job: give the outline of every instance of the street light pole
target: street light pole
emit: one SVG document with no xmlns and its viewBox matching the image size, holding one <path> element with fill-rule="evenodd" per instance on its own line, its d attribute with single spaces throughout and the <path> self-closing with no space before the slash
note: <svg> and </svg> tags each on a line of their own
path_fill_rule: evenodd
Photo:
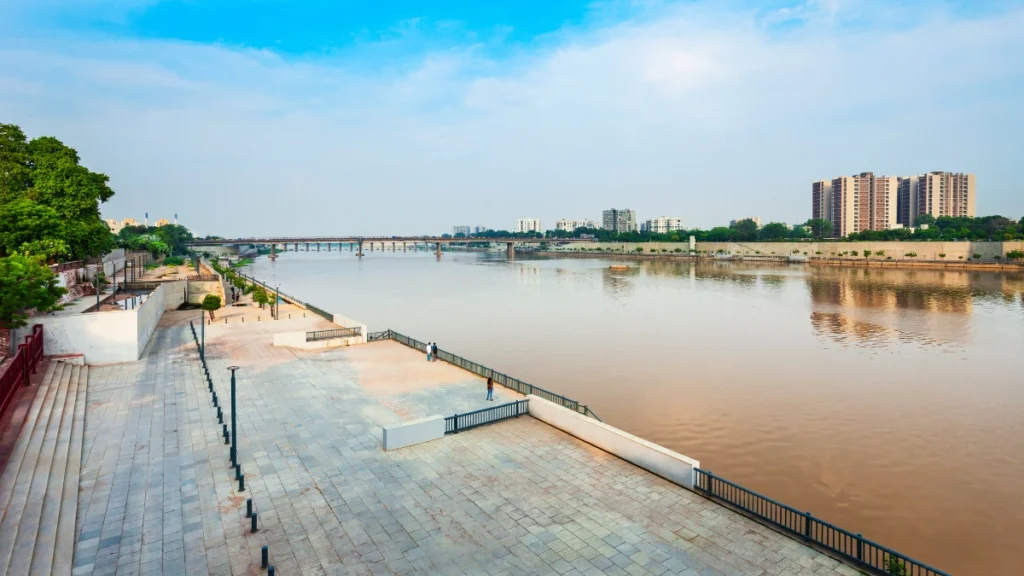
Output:
<svg viewBox="0 0 1024 576">
<path fill-rule="evenodd" d="M 280 303 L 280 293 L 279 289 L 281 284 L 278 284 L 275 293 L 275 321 L 280 319 L 279 307 Z"/>
<path fill-rule="evenodd" d="M 230 388 L 231 400 L 231 435 L 232 445 L 230 449 L 230 454 L 233 467 L 237 467 L 238 448 L 238 440 L 236 424 L 236 377 L 235 372 L 240 368 L 237 366 L 231 366 L 228 368 L 231 372 Z"/>
<path fill-rule="evenodd" d="M 202 344 L 200 348 L 200 355 L 201 361 L 205 361 L 205 310 L 201 310 L 201 340 Z"/>
<path fill-rule="evenodd" d="M 99 269 L 98 267 L 95 274 L 96 296 L 96 312 L 100 312 L 100 284 Z"/>
</svg>

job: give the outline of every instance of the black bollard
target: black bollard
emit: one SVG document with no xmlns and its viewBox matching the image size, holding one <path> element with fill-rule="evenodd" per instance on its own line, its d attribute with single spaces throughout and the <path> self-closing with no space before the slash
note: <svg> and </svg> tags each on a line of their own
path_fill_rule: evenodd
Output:
<svg viewBox="0 0 1024 576">
<path fill-rule="evenodd" d="M 237 480 L 242 476 L 240 464 L 234 464 L 235 472 L 235 479 Z"/>
<path fill-rule="evenodd" d="M 275 567 L 273 566 L 269 566 L 268 569 L 268 576 L 275 576 Z"/>
<path fill-rule="evenodd" d="M 261 568 L 267 568 L 269 564 L 269 549 L 267 545 L 263 545 L 261 549 Z"/>
<path fill-rule="evenodd" d="M 252 516 L 253 510 L 252 503 L 252 499 L 250 498 L 248 499 L 247 500 L 247 510 L 246 517 L 249 518 Z"/>
<path fill-rule="evenodd" d="M 241 492 L 244 492 L 245 490 L 244 478 L 244 474 L 241 474 L 238 479 L 239 485 L 239 489 L 237 489 Z"/>
<path fill-rule="evenodd" d="M 254 511 L 251 518 L 251 532 L 256 532 L 257 530 L 257 518 L 258 514 Z"/>
</svg>

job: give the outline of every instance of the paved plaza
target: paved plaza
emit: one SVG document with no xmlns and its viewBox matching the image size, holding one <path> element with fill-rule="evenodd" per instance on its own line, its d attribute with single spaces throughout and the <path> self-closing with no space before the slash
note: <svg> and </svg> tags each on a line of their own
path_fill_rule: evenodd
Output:
<svg viewBox="0 0 1024 576">
<path fill-rule="evenodd" d="M 239 493 L 184 312 L 169 312 L 139 362 L 90 368 L 73 574 L 259 574 L 261 547 L 267 544 L 278 574 L 513 574 L 854 575 L 859 573 L 809 548 L 534 419 L 522 417 L 396 451 L 382 451 L 380 428 L 429 415 L 462 412 L 521 397 L 497 386 L 495 403 L 486 402 L 483 380 L 441 362 L 427 363 L 423 355 L 391 341 L 315 352 L 272 347 L 272 332 L 331 327 L 316 317 L 207 326 L 207 357 L 220 398 L 227 404 L 230 365 L 237 365 L 240 459 L 247 489 Z M 258 512 L 259 530 L 253 534 L 244 507 L 251 497 Z"/>
</svg>

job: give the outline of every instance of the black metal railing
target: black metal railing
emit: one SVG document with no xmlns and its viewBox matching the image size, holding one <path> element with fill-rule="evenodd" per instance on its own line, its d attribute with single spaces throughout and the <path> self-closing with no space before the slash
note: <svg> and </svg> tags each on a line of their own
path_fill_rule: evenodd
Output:
<svg viewBox="0 0 1024 576">
<path fill-rule="evenodd" d="M 815 517 L 811 513 L 798 510 L 734 483 L 705 470 L 696 469 L 695 489 L 702 494 L 740 510 L 766 523 L 846 558 L 861 566 L 882 573 L 904 576 L 949 576 L 949 574 L 908 557 L 865 538 L 860 534 L 855 534 Z"/>
<path fill-rule="evenodd" d="M 485 378 L 492 378 L 495 383 L 525 395 L 535 395 L 581 414 L 592 417 L 597 420 L 602 421 L 588 406 L 581 404 L 577 401 L 502 373 L 439 348 L 436 356 L 441 360 Z M 390 339 L 420 351 L 425 351 L 426 343 L 389 329 L 383 332 L 372 333 L 368 335 L 367 341 Z"/>
<path fill-rule="evenodd" d="M 306 303 L 300 304 L 310 311 L 320 316 L 329 321 L 333 321 L 334 316 L 330 313 L 323 310 L 313 305 Z M 300 302 L 297 299 L 296 302 Z"/>
<path fill-rule="evenodd" d="M 329 339 L 357 337 L 361 335 L 361 327 L 355 327 L 353 328 L 345 328 L 325 330 L 315 331 L 310 331 L 306 332 L 306 342 Z"/>
<path fill-rule="evenodd" d="M 481 426 L 520 416 L 529 413 L 529 399 L 508 403 L 467 413 L 453 415 L 445 418 L 445 434 L 457 433 Z"/>
</svg>

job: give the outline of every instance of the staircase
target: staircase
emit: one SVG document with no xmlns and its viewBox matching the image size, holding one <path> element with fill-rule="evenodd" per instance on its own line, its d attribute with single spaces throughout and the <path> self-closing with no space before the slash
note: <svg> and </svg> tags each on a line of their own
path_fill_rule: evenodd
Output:
<svg viewBox="0 0 1024 576">
<path fill-rule="evenodd" d="M 67 576 L 71 575 L 84 432 L 88 367 L 73 365 L 59 361 L 45 363 L 45 370 L 5 468 L 0 476 L 0 574 L 13 575 L 52 575 Z"/>
</svg>

